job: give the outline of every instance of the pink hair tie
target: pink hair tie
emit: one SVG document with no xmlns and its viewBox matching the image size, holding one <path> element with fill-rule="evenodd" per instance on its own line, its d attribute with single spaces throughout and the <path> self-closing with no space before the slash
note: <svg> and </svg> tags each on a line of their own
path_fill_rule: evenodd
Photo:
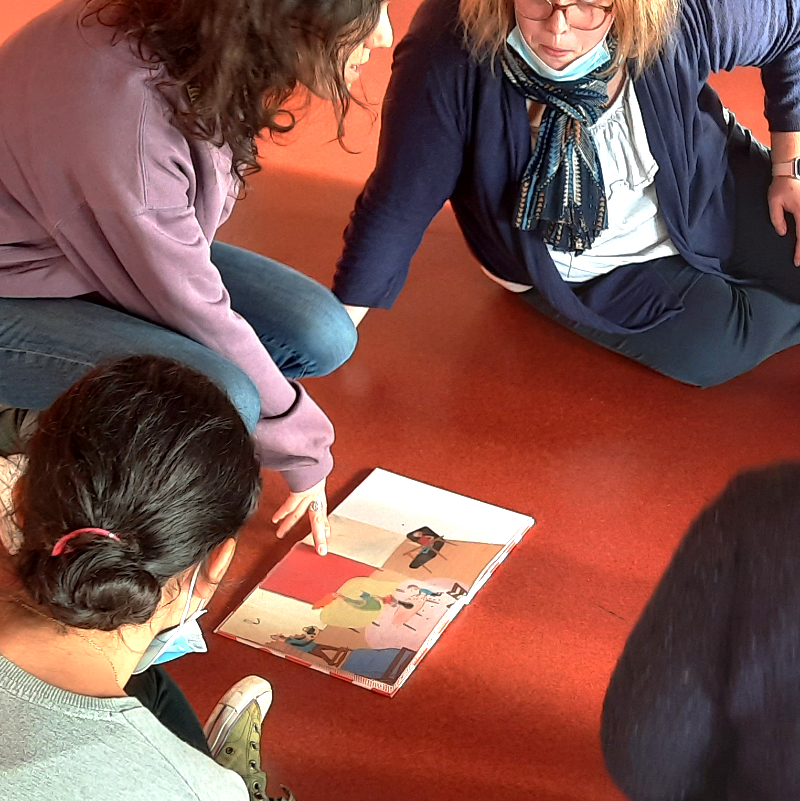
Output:
<svg viewBox="0 0 800 801">
<path fill-rule="evenodd" d="M 101 528 L 89 527 L 75 530 L 65 535 L 58 540 L 53 547 L 51 555 L 55 557 L 59 556 L 68 551 L 67 546 L 70 540 L 84 534 L 90 533 L 109 538 L 119 542 L 119 538 L 116 534 Z"/>
</svg>

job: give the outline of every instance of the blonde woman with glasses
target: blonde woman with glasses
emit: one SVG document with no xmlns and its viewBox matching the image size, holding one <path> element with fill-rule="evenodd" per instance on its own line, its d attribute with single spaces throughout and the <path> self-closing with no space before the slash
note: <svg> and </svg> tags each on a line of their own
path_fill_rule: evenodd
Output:
<svg viewBox="0 0 800 801">
<path fill-rule="evenodd" d="M 385 104 L 378 163 L 355 207 L 333 289 L 357 323 L 370 307 L 390 308 L 402 287 L 412 258 L 431 219 L 449 199 L 468 244 L 488 276 L 543 313 L 589 339 L 675 379 L 703 387 L 718 384 L 753 368 L 767 357 L 800 342 L 800 257 L 795 224 L 800 207 L 800 0 L 573 0 L 424 0 L 406 38 L 399 44 Z M 737 122 L 706 81 L 711 73 L 742 65 L 761 67 L 771 139 L 768 150 Z"/>
</svg>

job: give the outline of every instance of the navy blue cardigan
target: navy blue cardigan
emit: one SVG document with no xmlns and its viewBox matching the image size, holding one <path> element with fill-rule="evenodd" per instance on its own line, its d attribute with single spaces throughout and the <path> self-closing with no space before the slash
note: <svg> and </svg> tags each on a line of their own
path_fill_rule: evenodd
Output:
<svg viewBox="0 0 800 801">
<path fill-rule="evenodd" d="M 534 285 L 554 308 L 579 323 L 615 333 L 645 330 L 682 310 L 680 299 L 656 274 L 637 265 L 619 267 L 578 297 L 560 276 L 540 236 L 514 228 L 511 223 L 519 179 L 532 152 L 525 98 L 495 69 L 470 57 L 463 45 L 457 15 L 458 0 L 425 0 L 395 52 L 392 76 L 385 99 L 377 165 L 358 200 L 345 235 L 345 248 L 338 264 L 333 290 L 344 304 L 390 308 L 404 284 L 412 258 L 430 221 L 449 198 L 470 249 L 481 263 L 501 278 Z M 672 241 L 689 264 L 702 271 L 717 273 L 728 256 L 733 238 L 734 200 L 725 145 L 734 122 L 706 81 L 709 73 L 745 65 L 760 66 L 767 95 L 766 114 L 772 131 L 800 131 L 800 0 L 684 0 L 679 25 L 668 48 L 634 85 L 652 153 L 660 168 L 655 178 L 658 199 Z"/>
<path fill-rule="evenodd" d="M 634 801 L 796 801 L 800 796 L 800 463 L 773 466 L 738 476 L 693 523 L 630 635 L 609 684 L 602 715 L 601 740 L 608 770 L 626 796 Z"/>
</svg>

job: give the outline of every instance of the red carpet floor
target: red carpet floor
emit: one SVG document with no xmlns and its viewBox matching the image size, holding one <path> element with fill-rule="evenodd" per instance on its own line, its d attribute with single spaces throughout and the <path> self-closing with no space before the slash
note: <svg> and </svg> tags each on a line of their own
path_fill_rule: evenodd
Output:
<svg viewBox="0 0 800 801">
<path fill-rule="evenodd" d="M 446 208 L 435 221 L 417 255 L 406 290 L 391 312 L 372 311 L 360 328 L 361 341 L 352 360 L 331 377 L 307 381 L 307 387 L 337 424 L 336 469 L 329 482 L 331 507 L 377 466 L 535 516 L 538 524 L 450 628 L 395 699 L 387 699 L 211 634 L 208 655 L 181 658 L 171 670 L 203 717 L 232 681 L 253 672 L 270 678 L 276 699 L 266 727 L 263 754 L 276 793 L 279 781 L 290 785 L 300 801 L 455 800 L 471 798 L 549 801 L 607 801 L 622 798 L 605 775 L 598 742 L 598 720 L 606 682 L 627 635 L 688 522 L 735 471 L 747 466 L 798 456 L 800 441 L 796 411 L 800 392 L 800 350 L 782 354 L 723 387 L 703 391 L 683 386 L 587 343 L 536 314 L 481 275 Z M 355 113 L 350 144 L 363 152 L 351 156 L 330 142 L 329 114 L 315 108 L 286 146 L 264 145 L 265 167 L 220 237 L 278 258 L 328 283 L 351 205 L 372 164 L 378 125 Z M 244 532 L 229 582 L 213 601 L 206 625 L 215 625 L 290 547 L 275 539 L 269 517 L 285 495 L 280 481 L 268 474 L 260 513 Z M 718 81 L 727 103 L 764 138 L 758 74 L 739 71 Z M 376 53 L 364 79 L 368 96 L 379 100 L 388 74 L 389 53 Z M 4 10 L 0 37 L 48 3 L 27 1 L 25 12 Z M 416 1 L 393 0 L 391 9 L 398 35 L 405 30 Z"/>
</svg>

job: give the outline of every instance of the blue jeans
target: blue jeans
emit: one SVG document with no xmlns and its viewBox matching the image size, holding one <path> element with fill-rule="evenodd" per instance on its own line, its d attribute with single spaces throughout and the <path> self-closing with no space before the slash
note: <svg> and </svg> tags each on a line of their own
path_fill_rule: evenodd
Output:
<svg viewBox="0 0 800 801">
<path fill-rule="evenodd" d="M 153 354 L 168 357 L 199 370 L 225 390 L 252 431 L 260 413 L 260 399 L 254 383 L 238 366 L 188 337 L 106 305 L 79 298 L 0 298 L 0 404 L 38 410 L 47 408 L 59 394 L 99 363 L 134 354 Z M 306 276 L 266 257 L 222 243 L 213 243 L 210 254 L 230 295 L 232 308 L 248 321 L 281 371 L 288 377 L 318 376 L 330 373 L 350 357 L 356 345 L 356 330 L 342 305 L 325 287 Z"/>
</svg>

